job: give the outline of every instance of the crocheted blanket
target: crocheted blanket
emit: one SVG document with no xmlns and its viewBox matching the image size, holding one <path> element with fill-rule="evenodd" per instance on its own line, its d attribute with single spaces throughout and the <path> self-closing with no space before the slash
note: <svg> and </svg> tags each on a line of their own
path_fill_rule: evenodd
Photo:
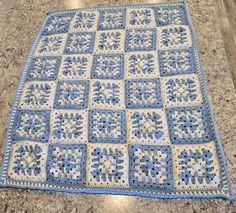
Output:
<svg viewBox="0 0 236 213">
<path fill-rule="evenodd" d="M 194 32 L 185 2 L 168 3 L 91 8 L 73 10 L 49 13 L 41 26 L 27 58 L 17 92 L 9 123 L 3 163 L 0 176 L 1 187 L 15 187 L 72 192 L 77 193 L 99 193 L 133 195 L 164 198 L 197 197 L 211 198 L 215 197 L 232 198 L 231 186 L 228 178 L 223 152 L 210 108 L 204 83 L 204 78 Z"/>
</svg>

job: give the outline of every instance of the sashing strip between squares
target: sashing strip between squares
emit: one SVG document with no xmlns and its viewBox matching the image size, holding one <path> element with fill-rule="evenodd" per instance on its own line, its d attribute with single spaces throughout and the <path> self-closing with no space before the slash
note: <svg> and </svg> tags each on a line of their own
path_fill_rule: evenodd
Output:
<svg viewBox="0 0 236 213">
<path fill-rule="evenodd" d="M 80 192 L 129 194 L 157 197 L 229 197 L 230 193 L 224 161 L 204 89 L 199 57 L 192 29 L 184 3 L 170 3 L 148 5 L 113 7 L 67 11 L 49 14 L 37 37 L 24 70 L 9 129 L 5 160 L 2 173 L 2 185 Z"/>
</svg>

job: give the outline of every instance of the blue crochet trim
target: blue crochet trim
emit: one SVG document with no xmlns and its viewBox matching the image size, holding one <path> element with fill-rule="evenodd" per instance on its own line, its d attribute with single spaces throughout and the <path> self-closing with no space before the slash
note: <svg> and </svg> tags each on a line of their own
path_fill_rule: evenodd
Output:
<svg viewBox="0 0 236 213">
<path fill-rule="evenodd" d="M 82 193 L 99 193 L 130 195 L 136 195 L 160 198 L 221 198 L 234 199 L 232 188 L 228 175 L 222 147 L 207 96 L 203 70 L 194 32 L 186 5 L 186 1 L 178 3 L 167 3 L 83 9 L 50 13 L 44 21 L 31 48 L 22 73 L 8 126 L 4 155 L 4 160 L 0 172 L 0 187 L 14 187 Z M 122 104 L 112 110 L 91 108 L 87 114 L 86 110 L 90 105 L 89 97 L 90 89 L 90 80 L 65 80 L 65 76 L 57 81 L 57 76 L 61 69 L 60 63 L 62 54 L 91 54 L 95 49 L 96 57 L 110 56 L 103 59 L 99 72 L 93 67 L 101 62 L 101 58 L 94 59 L 93 64 L 88 57 L 87 64 L 92 63 L 91 78 L 104 80 L 108 79 L 124 81 L 125 95 L 125 111 Z M 128 52 L 149 52 L 157 51 L 161 79 L 157 76 L 145 79 L 142 75 L 136 78 L 125 75 L 125 58 L 120 52 L 123 48 Z M 107 91 L 101 91 L 102 83 L 94 83 L 94 94 L 99 93 L 109 107 L 113 108 L 122 95 L 117 93 L 117 87 L 111 83 L 105 87 Z M 159 123 L 157 109 L 167 115 L 167 122 L 170 140 L 158 141 L 162 136 L 162 131 L 157 131 L 163 124 Z M 130 137 L 129 126 L 126 113 L 130 113 L 134 116 L 138 115 L 137 119 L 133 119 L 132 125 L 140 130 L 134 134 L 141 140 L 137 143 L 126 144 Z M 51 110 L 55 110 L 62 127 L 54 131 L 55 135 L 51 135 L 50 129 Z M 76 60 L 72 55 L 68 62 L 74 61 L 74 66 L 70 65 L 69 70 L 74 72 L 81 68 L 81 77 L 86 71 L 81 66 L 81 60 Z M 130 27 L 127 31 L 125 45 L 122 47 L 123 29 L 128 18 Z M 142 62 L 135 62 L 138 70 L 149 73 L 150 69 Z M 88 125 L 88 143 L 83 143 L 86 137 L 80 129 Z M 50 141 L 50 137 L 56 137 L 70 140 L 68 142 Z M 157 145 L 148 145 L 146 138 L 156 138 Z M 192 76 L 188 79 L 176 80 L 179 74 Z M 192 172 L 197 168 L 192 165 L 202 165 L 201 169 L 207 172 Z M 65 113 L 70 109 L 79 110 L 77 115 Z M 88 124 L 81 125 L 81 116 L 85 119 L 88 115 Z M 117 63 L 121 66 L 114 67 L 114 57 L 120 56 Z M 98 33 L 95 39 L 94 27 L 98 23 Z M 191 79 L 197 79 L 197 75 L 199 79 L 201 88 Z M 177 92 L 179 87 L 189 88 L 185 91 Z M 169 91 L 169 96 L 162 96 L 163 91 Z M 91 168 L 86 169 L 86 161 L 90 162 Z M 141 21 L 137 19 L 138 15 L 145 18 Z M 85 26 L 84 19 L 91 19 Z M 142 29 L 145 22 L 149 29 Z M 75 121 L 79 129 L 73 129 Z M 62 114 L 58 115 L 56 109 L 60 109 Z M 76 32 L 80 28 L 87 32 Z M 107 64 L 111 67 L 103 72 Z M 154 22 L 157 26 L 157 30 L 152 27 Z M 188 39 L 192 35 L 192 44 Z M 173 37 L 177 38 L 175 42 L 171 41 Z M 193 100 L 193 106 L 187 106 Z M 149 122 L 140 123 L 142 119 Z M 133 70 L 132 74 L 140 74 Z M 56 94 L 52 101 L 52 93 Z M 67 38 L 66 32 L 71 32 Z M 199 91 L 202 96 L 196 96 Z M 171 29 L 170 24 L 176 25 Z M 55 84 L 50 82 L 56 80 Z"/>
</svg>

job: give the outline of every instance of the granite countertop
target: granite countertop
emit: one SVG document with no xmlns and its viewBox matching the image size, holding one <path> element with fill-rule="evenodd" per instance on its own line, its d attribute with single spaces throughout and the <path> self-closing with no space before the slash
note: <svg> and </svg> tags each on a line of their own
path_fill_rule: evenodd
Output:
<svg viewBox="0 0 236 213">
<path fill-rule="evenodd" d="M 143 0 L 22 0 L 14 1 L 2 0 L 0 3 L 0 64 L 0 163 L 2 160 L 3 149 L 5 141 L 6 128 L 21 70 L 29 48 L 38 28 L 47 12 L 73 8 L 106 5 L 118 5 L 126 3 L 143 3 Z M 227 201 L 219 199 L 211 200 L 202 199 L 166 200 L 136 197 L 105 195 L 78 195 L 63 193 L 15 189 L 0 189 L 0 212 L 104 212 L 149 212 L 225 212 L 236 212 L 236 201 Z M 188 4 L 191 16 L 196 32 L 201 53 L 206 76 L 209 98 L 212 104 L 213 109 L 225 152 L 231 178 L 235 187 L 236 181 L 236 97 L 221 35 L 218 27 L 218 23 L 214 0 L 207 0 L 203 1 L 197 0 L 189 0 Z M 147 0 L 151 3 L 160 2 L 157 0 Z"/>
</svg>

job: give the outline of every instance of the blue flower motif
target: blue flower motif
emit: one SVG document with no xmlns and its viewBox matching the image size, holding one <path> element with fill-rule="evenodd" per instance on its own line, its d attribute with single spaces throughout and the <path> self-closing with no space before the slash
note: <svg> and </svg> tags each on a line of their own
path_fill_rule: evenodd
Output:
<svg viewBox="0 0 236 213">
<path fill-rule="evenodd" d="M 119 92 L 120 88 L 119 85 L 118 85 L 114 83 L 104 83 L 97 81 L 93 84 L 93 97 L 92 99 L 95 103 L 100 104 L 106 104 L 115 105 L 120 102 Z"/>
<path fill-rule="evenodd" d="M 124 29 L 125 27 L 125 10 L 102 10 L 98 12 L 100 12 L 100 15 L 98 25 L 98 30 L 102 30 L 117 29 Z"/>
<path fill-rule="evenodd" d="M 91 110 L 89 113 L 89 138 L 90 142 L 101 143 L 125 143 L 126 141 L 126 118 L 125 111 L 121 110 Z"/>
<path fill-rule="evenodd" d="M 202 148 L 204 149 L 199 149 L 199 151 L 185 150 L 184 150 L 180 153 L 178 157 L 179 159 L 179 165 L 181 166 L 181 170 L 179 175 L 180 181 L 187 185 L 190 184 L 211 184 L 214 179 L 216 176 L 214 169 L 213 161 L 214 157 L 212 152 L 210 150 L 206 149 Z"/>
<path fill-rule="evenodd" d="M 44 36 L 40 41 L 40 45 L 38 51 L 38 53 L 47 55 L 48 54 L 57 53 L 62 50 L 63 41 L 64 37 L 60 35 L 52 35 L 50 36 Z"/>
<path fill-rule="evenodd" d="M 72 26 L 74 30 L 81 30 L 79 29 L 88 30 L 93 29 L 96 24 L 96 13 L 87 11 L 85 12 L 79 11 L 81 12 L 77 12 L 74 18 L 74 21 Z"/>
<path fill-rule="evenodd" d="M 208 122 L 208 116 L 206 111 L 204 107 L 200 106 L 201 107 L 185 107 L 173 108 L 167 109 L 167 114 L 170 136 L 172 144 L 173 143 L 181 144 L 194 143 L 202 143 L 207 142 L 209 141 L 211 137 L 211 133 L 210 128 Z"/>
<path fill-rule="evenodd" d="M 48 111 L 22 110 L 18 111 L 14 124 L 13 139 L 13 140 L 17 141 L 22 140 L 26 140 L 42 142 L 46 142 L 48 141 L 49 133 L 49 120 L 50 112 Z"/>
<path fill-rule="evenodd" d="M 55 116 L 53 123 L 53 127 L 52 136 L 55 137 L 57 138 L 55 139 L 77 139 L 82 135 L 82 131 L 83 127 L 82 127 L 84 120 L 84 119 L 81 114 L 75 113 L 65 112 L 67 113 L 60 113 Z"/>
<path fill-rule="evenodd" d="M 124 155 L 120 149 L 114 148 L 96 147 L 98 148 L 93 149 L 92 154 L 91 152 L 92 159 L 92 163 L 90 173 L 91 171 L 91 176 L 99 182 L 114 182 L 118 183 L 120 180 L 124 175 Z"/>
<path fill-rule="evenodd" d="M 171 148 L 167 146 L 135 145 L 130 145 L 129 148 L 130 170 L 130 175 L 129 179 L 130 185 L 134 187 L 154 189 L 159 188 L 166 189 L 170 189 L 173 187 L 172 178 L 171 162 L 172 162 L 171 152 Z"/>
<path fill-rule="evenodd" d="M 156 50 L 156 29 L 131 29 L 133 30 L 128 30 L 126 34 L 125 46 L 125 50 L 128 51 L 147 51 Z"/>
<path fill-rule="evenodd" d="M 86 172 L 85 168 L 86 164 L 85 162 L 86 158 L 86 145 L 82 144 L 71 144 L 67 145 L 63 144 L 50 144 L 49 147 L 47 165 L 47 181 L 54 183 L 60 184 L 73 185 L 81 185 L 85 183 L 85 178 Z"/>
<path fill-rule="evenodd" d="M 183 74 L 187 74 L 194 73 L 195 71 L 195 66 L 193 53 L 192 49 L 186 49 L 182 50 L 175 50 L 159 51 L 159 62 L 160 72 L 162 76 L 172 75 Z"/>
<path fill-rule="evenodd" d="M 67 14 L 53 15 L 50 17 L 49 17 L 47 21 L 44 29 L 42 34 L 45 35 L 49 35 L 57 33 L 64 33 L 68 32 L 70 24 L 70 22 L 72 19 L 74 15 L 74 13 L 69 13 L 71 14 Z"/>
<path fill-rule="evenodd" d="M 142 79 L 138 80 L 134 79 L 136 80 L 126 80 L 126 107 L 129 108 L 159 108 L 163 105 L 162 104 L 160 89 L 160 84 L 159 79 Z"/>
<path fill-rule="evenodd" d="M 56 57 L 52 56 L 53 57 L 47 56 L 49 57 L 36 57 L 32 59 L 29 70 L 28 69 L 27 80 L 55 80 L 57 77 L 57 75 L 61 60 L 60 57 Z"/>
<path fill-rule="evenodd" d="M 137 26 L 135 27 L 143 26 L 147 26 L 151 24 L 152 24 L 152 20 L 153 16 L 152 11 L 151 9 L 139 8 L 140 9 L 136 9 L 129 11 L 129 25 L 132 26 Z"/>
<path fill-rule="evenodd" d="M 182 5 L 180 6 L 171 6 L 167 5 L 169 6 L 157 6 L 156 9 L 156 21 L 158 26 L 164 26 L 173 24 L 180 25 L 186 25 L 187 23 L 187 21 L 186 14 Z"/>
<path fill-rule="evenodd" d="M 65 54 L 73 54 L 88 53 L 92 53 L 93 51 L 94 46 L 95 34 L 94 32 L 80 32 L 78 33 L 69 33 L 67 41 L 65 46 L 64 53 Z"/>
<path fill-rule="evenodd" d="M 88 103 L 88 94 L 87 92 L 89 87 L 88 86 L 88 81 L 83 80 L 79 81 L 59 81 L 58 83 L 57 90 L 54 103 L 54 107 L 58 109 L 64 109 L 62 108 L 69 109 L 84 109 L 87 107 Z"/>
<path fill-rule="evenodd" d="M 124 58 L 123 54 L 97 54 L 99 55 L 95 55 L 91 74 L 91 78 L 102 79 L 123 79 L 124 75 Z"/>
<path fill-rule="evenodd" d="M 131 117 L 132 121 L 132 134 L 136 137 L 140 139 L 142 138 L 147 139 L 155 139 L 157 140 L 161 138 L 164 134 L 163 124 L 161 116 L 158 113 L 154 112 L 150 112 L 144 113 L 136 111 L 136 112 L 133 113 Z"/>
<path fill-rule="evenodd" d="M 87 70 L 87 68 L 89 64 L 89 59 L 84 56 L 66 56 L 63 61 L 63 65 L 61 73 L 63 76 L 64 77 L 68 77 L 75 78 L 76 76 L 81 77 L 83 77 L 85 74 Z"/>
</svg>

